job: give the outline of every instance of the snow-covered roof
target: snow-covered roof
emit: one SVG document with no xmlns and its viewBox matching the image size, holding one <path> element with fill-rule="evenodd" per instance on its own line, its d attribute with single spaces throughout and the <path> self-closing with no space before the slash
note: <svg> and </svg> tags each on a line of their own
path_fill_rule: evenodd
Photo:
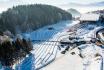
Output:
<svg viewBox="0 0 104 70">
<path fill-rule="evenodd" d="M 91 13 L 87 14 L 82 14 L 80 18 L 80 21 L 98 21 L 100 16 L 99 14 L 94 14 Z"/>
</svg>

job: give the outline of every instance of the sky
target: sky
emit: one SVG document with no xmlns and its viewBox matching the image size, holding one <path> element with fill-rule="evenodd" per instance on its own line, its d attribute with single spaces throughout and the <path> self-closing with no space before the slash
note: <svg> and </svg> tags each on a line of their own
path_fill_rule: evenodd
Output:
<svg viewBox="0 0 104 70">
<path fill-rule="evenodd" d="M 71 3 L 69 2 L 73 3 L 71 2 L 75 3 L 79 3 L 86 4 L 95 2 L 99 2 L 104 1 L 104 0 L 0 0 L 0 11 L 3 11 L 7 9 L 8 8 L 12 7 L 16 5 L 29 4 L 39 3 L 53 5 L 58 6 L 64 4 Z"/>
<path fill-rule="evenodd" d="M 81 3 L 88 3 L 99 2 L 104 1 L 104 0 L 0 0 L 1 3 L 5 2 L 4 3 L 11 2 L 15 2 L 15 3 L 17 2 L 21 2 L 24 3 L 22 2 L 27 3 L 39 3 L 52 4 L 61 4 L 70 2 Z"/>
</svg>

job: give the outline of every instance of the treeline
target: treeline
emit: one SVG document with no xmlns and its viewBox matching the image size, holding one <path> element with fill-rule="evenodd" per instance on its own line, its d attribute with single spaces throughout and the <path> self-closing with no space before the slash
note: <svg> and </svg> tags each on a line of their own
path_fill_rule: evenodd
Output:
<svg viewBox="0 0 104 70">
<path fill-rule="evenodd" d="M 18 61 L 25 57 L 26 57 L 27 54 L 30 54 L 30 52 L 33 48 L 33 47 L 30 41 L 24 40 L 26 39 L 21 39 L 18 38 L 14 41 L 5 41 L 2 43 L 0 43 L 0 61 L 3 67 L 4 66 L 11 66 Z"/>
<path fill-rule="evenodd" d="M 0 21 L 0 32 L 2 32 L 8 30 L 12 32 L 14 34 L 20 33 L 23 32 L 29 32 L 35 30 L 44 26 L 57 23 L 58 21 L 65 20 L 70 20 L 72 19 L 72 15 L 69 13 L 59 8 L 53 6 L 47 5 L 35 4 L 33 5 L 22 5 L 11 8 L 10 8 L 6 11 L 1 14 Z"/>
</svg>

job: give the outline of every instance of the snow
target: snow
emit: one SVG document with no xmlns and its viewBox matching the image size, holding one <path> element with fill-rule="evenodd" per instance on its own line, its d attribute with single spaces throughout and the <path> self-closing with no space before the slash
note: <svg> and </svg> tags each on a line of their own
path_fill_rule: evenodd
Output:
<svg viewBox="0 0 104 70">
<path fill-rule="evenodd" d="M 27 33 L 23 34 L 24 37 L 28 39 L 29 38 L 32 40 L 48 40 L 48 39 L 53 37 L 53 36 L 59 32 L 61 32 L 66 28 L 71 25 L 69 24 L 74 22 L 71 21 L 63 21 L 59 22 L 56 24 L 44 27 L 30 33 L 25 34 Z M 53 27 L 55 29 L 51 30 L 48 30 L 48 27 Z M 78 21 L 77 20 L 77 22 L 78 22 Z"/>
<path fill-rule="evenodd" d="M 68 69 L 73 70 L 103 70 L 103 68 L 104 64 L 103 66 L 104 59 L 103 61 L 104 56 L 103 53 L 104 55 L 103 49 L 99 46 L 96 45 L 92 43 L 93 44 L 86 44 L 78 46 L 78 47 L 82 49 L 80 50 L 77 49 L 77 48 L 73 50 L 68 52 L 64 55 L 61 55 L 58 53 L 56 58 L 54 62 L 47 66 L 41 69 L 42 70 L 64 70 L 62 69 L 66 70 L 70 70 Z M 90 38 L 95 38 L 96 32 L 98 32 L 101 28 L 102 30 L 102 27 L 98 27 L 95 25 L 87 25 L 87 26 L 85 25 L 84 27 L 80 29 L 81 28 L 77 29 L 76 36 L 84 38 L 86 41 L 86 39 L 90 39 L 89 41 L 92 39 Z M 72 52 L 73 52 L 77 53 L 74 55 L 69 54 Z M 66 36 L 67 37 L 63 37 L 63 39 L 67 40 L 68 37 Z M 80 54 L 84 57 L 83 58 L 79 57 L 79 53 Z M 100 54 L 97 56 L 95 55 Z"/>
<path fill-rule="evenodd" d="M 23 34 L 23 37 L 27 39 L 36 40 L 45 40 L 45 41 L 37 43 L 37 42 L 32 46 L 34 46 L 34 50 L 30 52 L 33 53 L 21 61 L 20 62 L 20 63 L 16 65 L 16 70 L 34 70 L 43 66 L 46 65 L 51 62 L 52 63 L 48 65 L 41 69 L 39 70 L 104 70 L 104 48 L 102 48 L 93 44 L 86 44 L 78 46 L 79 47 L 83 50 L 80 50 L 80 51 L 76 48 L 72 50 L 68 49 L 71 50 L 64 55 L 59 52 L 57 45 L 58 47 L 59 43 L 53 42 L 46 42 L 49 41 L 59 41 L 64 38 L 67 38 L 71 32 L 67 32 L 69 28 L 79 23 L 79 21 L 62 21 L 56 24 L 44 27 L 37 30 L 33 32 L 29 33 L 27 33 Z M 80 37 L 84 39 L 85 40 L 90 41 L 92 37 L 93 38 L 96 37 L 95 34 L 101 27 L 99 27 L 95 25 L 87 25 L 83 28 L 78 29 L 76 33 L 78 37 Z M 99 20 L 99 15 L 97 14 L 82 14 L 82 15 L 80 19 L 81 20 L 95 21 Z M 103 9 L 104 7 L 78 7 L 74 8 L 76 9 L 82 13 L 85 13 L 90 11 L 99 10 Z M 78 54 L 81 53 L 84 57 L 85 58 L 80 58 Z M 102 56 L 95 57 L 96 52 L 97 53 L 98 53 Z M 69 9 L 69 6 L 65 7 L 60 7 L 64 9 Z M 51 30 L 48 30 L 48 27 L 52 27 L 55 29 Z M 75 52 L 76 54 L 74 55 L 70 54 L 71 52 Z M 1 70 L 5 70 L 5 66 L 4 68 L 0 69 Z M 103 38 L 101 33 L 101 38 Z"/>
<path fill-rule="evenodd" d="M 74 52 L 78 53 L 75 51 L 78 51 L 78 49 L 76 49 L 70 52 L 67 52 L 66 54 L 59 58 L 56 58 L 55 61 L 46 67 L 41 70 L 70 70 L 68 69 L 73 70 L 83 70 L 83 68 L 82 59 L 77 55 L 71 55 L 70 53 L 74 51 Z"/>
<path fill-rule="evenodd" d="M 104 64 L 103 66 L 104 62 L 103 64 L 104 59 L 103 61 L 104 56 L 103 55 L 104 53 L 102 48 L 101 47 L 94 44 L 83 44 L 85 45 L 81 45 L 77 47 L 81 48 L 80 53 L 82 54 L 83 58 L 82 62 L 83 64 L 83 69 L 86 70 L 103 70 L 103 68 Z M 79 36 L 84 38 L 85 40 L 90 41 L 92 37 L 93 38 L 96 38 L 96 33 L 100 31 L 99 30 L 103 29 L 103 27 L 102 26 L 90 25 L 91 29 L 90 31 L 89 29 L 89 25 L 88 25 L 84 28 L 83 27 L 81 31 L 81 29 L 77 30 L 77 34 L 79 34 Z M 100 56 L 97 56 L 95 57 L 96 54 L 100 54 Z M 87 28 L 86 30 L 83 29 Z M 101 33 L 99 34 L 102 35 Z M 100 37 L 103 38 L 102 36 Z M 83 36 L 80 36 L 81 35 Z"/>
<path fill-rule="evenodd" d="M 92 61 L 91 65 L 90 65 L 88 70 L 102 70 L 102 64 L 101 66 L 102 62 L 102 58 L 100 57 L 96 57 L 98 58 L 94 58 Z"/>
<path fill-rule="evenodd" d="M 30 56 L 25 58 L 16 68 L 16 70 L 35 70 L 35 66 L 32 65 L 35 65 L 33 61 L 35 60 L 35 58 L 33 54 L 30 54 Z"/>
<path fill-rule="evenodd" d="M 96 45 L 92 43 L 93 44 L 84 44 L 77 47 L 73 49 L 71 48 L 65 53 L 67 54 L 62 54 L 60 53 L 64 48 L 59 51 L 59 42 L 47 42 L 50 41 L 59 41 L 64 39 L 68 41 L 68 37 L 74 32 L 68 32 L 68 29 L 79 23 L 79 21 L 64 21 L 53 25 L 47 26 L 30 33 L 23 34 L 23 37 L 27 39 L 30 38 L 32 40 L 43 40 L 45 41 L 33 43 L 34 48 L 34 50 L 30 52 L 33 54 L 31 54 L 21 61 L 20 62 L 20 63 L 16 65 L 16 70 L 33 70 L 37 69 L 42 70 L 74 70 L 103 70 L 104 64 L 104 59 L 103 61 L 104 55 L 104 49 L 103 49 L 99 46 Z M 82 26 L 78 29 L 76 29 L 76 35 L 74 36 L 82 38 L 81 40 L 85 40 L 90 39 L 96 37 L 95 35 L 102 27 L 91 24 L 92 25 L 84 25 Z M 55 29 L 51 30 L 48 30 L 48 27 L 52 27 Z M 73 55 L 70 53 L 75 52 L 75 54 Z M 80 53 L 83 57 L 83 58 L 79 56 Z M 80 48 L 81 50 L 77 49 Z M 97 56 L 95 55 L 100 54 Z"/>
<path fill-rule="evenodd" d="M 100 31 L 99 33 L 98 33 L 101 38 L 101 41 L 104 41 L 104 37 Z"/>
<path fill-rule="evenodd" d="M 15 65 L 16 70 L 33 70 L 37 69 L 44 70 L 70 70 L 68 69 L 73 70 L 101 70 L 103 69 L 103 65 L 104 59 L 103 61 L 104 56 L 103 53 L 104 55 L 103 49 L 100 47 L 94 44 L 86 44 L 78 46 L 78 47 L 82 49 L 80 51 L 77 47 L 74 49 L 72 51 L 71 47 L 68 52 L 65 53 L 67 54 L 61 54 L 60 52 L 64 49 L 66 48 L 61 49 L 61 51 L 57 50 L 60 48 L 58 48 L 59 44 L 58 42 L 46 42 L 49 41 L 59 41 L 63 39 L 67 40 L 68 42 L 68 38 L 71 33 L 72 35 L 72 32 L 67 32 L 67 30 L 68 28 L 73 26 L 79 23 L 79 21 L 75 21 L 71 22 L 67 21 L 66 22 L 62 22 L 54 25 L 48 26 L 45 27 L 33 32 L 28 34 L 24 34 L 24 37 L 28 39 L 29 37 L 32 40 L 45 40 L 45 41 L 37 43 L 34 43 L 34 50 L 30 52 L 33 54 L 31 54 L 21 61 L 20 62 L 19 64 Z M 89 37 L 89 39 L 93 37 L 97 37 L 95 35 L 97 31 L 98 31 L 103 28 L 101 27 L 97 27 L 93 25 L 89 25 L 85 27 L 83 27 L 77 30 L 76 34 L 78 34 L 75 36 L 80 37 L 85 39 L 83 40 L 87 40 L 87 37 Z M 48 27 L 54 27 L 54 30 L 48 30 Z M 95 57 L 96 54 L 100 54 L 102 56 L 97 56 Z M 82 59 L 79 55 L 80 53 L 83 57 Z M 75 52 L 75 54 L 73 55 L 70 53 Z M 65 24 L 62 24 L 63 23 Z"/>
<path fill-rule="evenodd" d="M 97 14 L 88 13 L 86 14 L 82 14 L 80 18 L 80 21 L 98 21 L 100 16 L 101 15 Z"/>
<path fill-rule="evenodd" d="M 78 47 L 82 48 L 81 51 L 82 56 L 84 57 L 83 62 L 83 63 L 85 67 L 83 67 L 87 70 L 102 70 L 102 61 L 103 63 L 102 57 L 103 53 L 102 55 L 102 49 L 100 47 L 93 44 L 84 44 L 86 45 L 82 45 Z M 95 57 L 96 54 L 100 54 L 102 56 L 97 56 Z M 84 48 L 83 49 L 83 47 L 84 47 Z"/>
<path fill-rule="evenodd" d="M 89 41 L 92 39 L 90 38 L 96 38 L 96 34 L 99 30 L 104 29 L 102 26 L 99 26 L 99 27 L 95 25 L 85 25 L 84 27 L 77 29 L 77 33 L 76 31 L 77 37 L 83 38 L 84 40 Z"/>
<path fill-rule="evenodd" d="M 68 69 L 73 70 L 103 70 L 102 67 L 103 69 L 102 63 L 103 61 L 102 56 L 99 56 L 95 57 L 95 54 L 98 53 L 102 55 L 104 55 L 102 53 L 102 49 L 99 47 L 93 44 L 84 44 L 86 45 L 82 45 L 78 47 L 86 47 L 81 49 L 83 50 L 80 51 L 76 48 L 68 52 L 64 55 L 62 57 L 56 58 L 54 62 L 40 70 L 70 70 Z M 79 57 L 78 53 L 79 55 L 79 53 L 83 54 L 85 57 L 83 59 Z M 69 53 L 74 52 L 75 52 L 75 55 L 72 55 Z"/>
<path fill-rule="evenodd" d="M 38 69 L 39 69 L 50 63 L 54 61 L 54 59 L 60 57 L 61 55 L 58 50 L 58 46 L 57 48 L 58 44 L 59 46 L 58 42 L 46 42 L 49 41 L 60 41 L 62 38 L 67 37 L 68 37 L 70 33 L 64 31 L 68 28 L 68 27 L 73 26 L 79 22 L 80 21 L 72 21 L 74 22 L 70 21 L 62 21 L 64 22 L 60 22 L 56 24 L 44 27 L 28 34 L 29 33 L 23 34 L 23 38 L 24 37 L 28 39 L 29 38 L 32 40 L 45 40 L 45 41 L 38 43 L 34 43 L 34 49 L 32 52 L 31 50 L 32 56 L 30 56 L 25 59 L 19 64 L 18 63 L 17 70 L 18 70 L 19 67 L 19 70 L 25 70 L 23 69 L 30 70 L 31 70 L 32 67 Z M 48 27 L 52 27 L 55 29 L 51 30 L 48 30 Z M 57 57 L 57 53 L 59 54 Z M 27 65 L 29 66 L 26 66 Z"/>
</svg>

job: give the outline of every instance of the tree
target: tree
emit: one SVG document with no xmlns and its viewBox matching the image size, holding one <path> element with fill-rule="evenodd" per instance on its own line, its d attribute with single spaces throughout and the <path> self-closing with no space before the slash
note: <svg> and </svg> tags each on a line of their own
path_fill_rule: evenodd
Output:
<svg viewBox="0 0 104 70">
<path fill-rule="evenodd" d="M 1 27 L 0 31 L 2 32 L 8 30 L 12 32 L 14 34 L 18 34 L 16 33 L 23 32 L 21 33 L 25 32 L 29 32 L 45 26 L 48 25 L 54 24 L 62 20 L 71 20 L 72 18 L 71 14 L 67 12 L 66 11 L 61 9 L 54 6 L 46 5 L 39 4 L 35 4 L 33 5 L 22 5 L 11 8 L 1 14 L 0 21 L 0 27 Z"/>
</svg>

